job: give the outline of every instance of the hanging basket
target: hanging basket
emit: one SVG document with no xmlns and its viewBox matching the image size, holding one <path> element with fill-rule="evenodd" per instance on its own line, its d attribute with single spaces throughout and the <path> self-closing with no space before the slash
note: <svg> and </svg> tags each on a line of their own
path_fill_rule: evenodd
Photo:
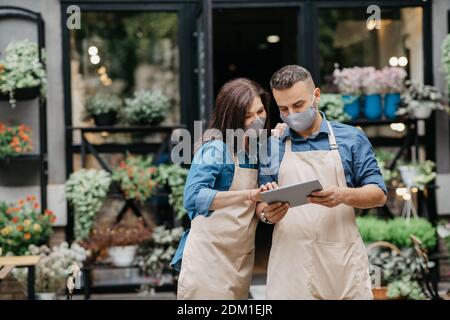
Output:
<svg viewBox="0 0 450 320">
<path fill-rule="evenodd" d="M 40 86 L 34 86 L 36 87 L 22 88 L 18 88 L 14 90 L 14 99 L 18 101 L 32 100 L 36 98 L 40 95 Z M 0 92 L 0 101 L 9 101 L 10 97 L 9 92 Z"/>
</svg>

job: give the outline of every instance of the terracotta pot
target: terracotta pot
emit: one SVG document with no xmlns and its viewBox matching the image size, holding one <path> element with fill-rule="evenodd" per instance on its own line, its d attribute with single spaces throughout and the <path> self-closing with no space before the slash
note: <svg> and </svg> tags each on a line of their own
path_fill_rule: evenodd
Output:
<svg viewBox="0 0 450 320">
<path fill-rule="evenodd" d="M 388 300 L 387 295 L 387 287 L 382 287 L 378 288 L 373 288 L 372 291 L 374 299 L 375 300 Z"/>
</svg>

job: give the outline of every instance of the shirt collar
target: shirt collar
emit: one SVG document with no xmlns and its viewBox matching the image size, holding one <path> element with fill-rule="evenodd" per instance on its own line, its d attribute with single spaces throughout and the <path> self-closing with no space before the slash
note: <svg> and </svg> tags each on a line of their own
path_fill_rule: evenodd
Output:
<svg viewBox="0 0 450 320">
<path fill-rule="evenodd" d="M 295 131 L 290 128 L 284 133 L 283 138 L 284 142 L 288 137 L 292 140 L 295 141 L 304 141 L 308 139 L 313 139 L 322 134 L 323 135 L 324 134 L 328 135 L 330 132 L 327 124 L 327 120 L 325 114 L 321 111 L 319 111 L 322 117 L 322 121 L 318 132 L 314 133 L 306 139 L 297 134 Z"/>
</svg>

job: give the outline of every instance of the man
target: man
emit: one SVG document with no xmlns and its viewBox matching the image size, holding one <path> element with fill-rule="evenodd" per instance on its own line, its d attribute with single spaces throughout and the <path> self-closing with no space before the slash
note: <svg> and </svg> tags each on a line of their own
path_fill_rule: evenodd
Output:
<svg viewBox="0 0 450 320">
<path fill-rule="evenodd" d="M 372 299 L 371 283 L 368 271 L 368 259 L 366 251 L 355 222 L 354 208 L 369 208 L 383 206 L 386 201 L 386 187 L 374 155 L 373 149 L 364 133 L 357 128 L 336 122 L 328 122 L 323 113 L 318 111 L 318 105 L 320 98 L 320 89 L 316 87 L 309 72 L 300 66 L 288 65 L 279 70 L 272 76 L 271 83 L 272 92 L 280 111 L 280 116 L 288 127 L 282 136 L 269 139 L 268 157 L 262 160 L 259 176 L 260 184 L 277 180 L 280 187 L 315 179 L 320 181 L 324 189 L 313 193 L 308 199 L 310 203 L 292 209 L 286 204 L 278 203 L 272 204 L 260 203 L 256 211 L 262 221 L 275 224 L 269 260 L 266 293 L 266 299 Z"/>
</svg>

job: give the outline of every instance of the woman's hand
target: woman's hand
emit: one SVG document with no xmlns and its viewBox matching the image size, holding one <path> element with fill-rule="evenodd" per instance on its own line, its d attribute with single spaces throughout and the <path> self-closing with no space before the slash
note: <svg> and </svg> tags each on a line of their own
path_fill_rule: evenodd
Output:
<svg viewBox="0 0 450 320">
<path fill-rule="evenodd" d="M 280 138 L 284 133 L 288 126 L 284 123 L 278 123 L 275 128 L 271 131 L 273 137 Z"/>
<path fill-rule="evenodd" d="M 262 192 L 278 188 L 276 182 L 270 182 L 263 185 L 261 185 L 258 189 L 254 189 L 250 190 L 249 197 L 249 199 L 254 201 L 261 202 L 263 201 L 261 194 Z"/>
</svg>

